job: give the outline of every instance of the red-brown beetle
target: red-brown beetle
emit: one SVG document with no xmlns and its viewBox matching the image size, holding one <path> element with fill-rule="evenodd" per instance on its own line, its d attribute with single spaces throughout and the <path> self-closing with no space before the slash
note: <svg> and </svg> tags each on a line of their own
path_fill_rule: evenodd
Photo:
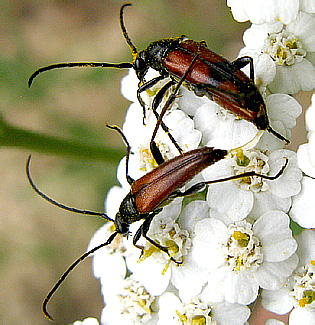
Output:
<svg viewBox="0 0 315 325">
<path fill-rule="evenodd" d="M 132 4 L 128 3 L 122 6 L 120 10 L 120 24 L 124 37 L 130 48 L 134 58 L 133 63 L 110 63 L 96 62 L 58 63 L 41 68 L 34 72 L 29 79 L 30 87 L 35 77 L 42 72 L 56 68 L 71 67 L 111 67 L 120 69 L 133 68 L 138 76 L 139 82 L 137 97 L 145 112 L 145 104 L 141 97 L 141 92 L 147 90 L 168 76 L 172 79 L 160 89 L 153 100 L 152 109 L 157 116 L 156 110 L 169 87 L 181 81 L 185 87 L 192 91 L 198 96 L 206 96 L 237 116 L 252 123 L 260 130 L 267 130 L 280 139 L 289 143 L 287 139 L 270 127 L 263 98 L 254 83 L 254 72 L 253 59 L 247 56 L 239 58 L 231 62 L 208 49 L 204 41 L 198 42 L 188 39 L 184 36 L 159 40 L 151 43 L 147 48 L 139 52 L 131 40 L 124 25 L 123 16 L 123 9 Z M 150 67 L 161 73 L 158 77 L 146 82 L 144 77 Z M 250 77 L 240 70 L 250 63 Z M 159 122 L 167 133 L 167 128 L 163 122 Z M 181 151 L 175 140 L 171 139 L 176 146 Z M 162 117 L 166 111 L 166 107 L 161 113 Z"/>
<path fill-rule="evenodd" d="M 162 211 L 163 207 L 168 204 L 175 198 L 190 195 L 202 190 L 210 184 L 227 181 L 244 177 L 255 176 L 270 180 L 278 178 L 283 172 L 288 162 L 287 158 L 284 165 L 278 173 L 274 176 L 261 175 L 254 172 L 249 172 L 242 174 L 216 180 L 200 182 L 192 186 L 188 189 L 184 191 L 179 191 L 182 187 L 204 169 L 229 155 L 234 149 L 229 151 L 207 147 L 192 150 L 184 153 L 170 160 L 163 162 L 155 169 L 135 181 L 128 175 L 128 167 L 130 151 L 130 146 L 126 138 L 120 129 L 115 126 L 107 126 L 119 132 L 123 139 L 127 147 L 126 160 L 126 178 L 131 187 L 130 191 L 121 203 L 114 221 L 104 213 L 78 209 L 66 206 L 57 202 L 46 195 L 37 188 L 32 179 L 30 173 L 30 162 L 31 156 L 29 156 L 26 166 L 26 173 L 29 181 L 33 189 L 42 197 L 49 202 L 63 209 L 73 212 L 89 215 L 99 216 L 115 224 L 115 230 L 111 235 L 106 242 L 98 246 L 87 252 L 77 259 L 66 271 L 50 291 L 43 302 L 42 309 L 44 314 L 48 319 L 53 320 L 47 309 L 47 305 L 51 297 L 60 285 L 75 266 L 91 254 L 102 247 L 109 245 L 118 234 L 125 236 L 130 235 L 129 226 L 133 223 L 139 220 L 145 220 L 135 234 L 133 238 L 133 244 L 143 251 L 143 247 L 137 244 L 138 240 L 142 236 L 153 245 L 168 254 L 173 262 L 180 264 L 183 262 L 176 261 L 169 253 L 168 249 L 147 236 L 152 221 L 155 216 Z M 157 162 L 162 156 L 157 147 L 154 146 L 153 155 Z"/>
</svg>

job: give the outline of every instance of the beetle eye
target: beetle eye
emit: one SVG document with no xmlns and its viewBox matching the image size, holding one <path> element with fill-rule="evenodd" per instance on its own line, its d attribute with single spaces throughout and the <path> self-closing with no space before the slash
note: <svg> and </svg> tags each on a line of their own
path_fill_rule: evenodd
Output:
<svg viewBox="0 0 315 325">
<path fill-rule="evenodd" d="M 136 70 L 134 71 L 142 71 L 147 69 L 147 66 L 144 59 L 138 56 L 135 61 L 133 65 L 134 69 Z"/>
</svg>

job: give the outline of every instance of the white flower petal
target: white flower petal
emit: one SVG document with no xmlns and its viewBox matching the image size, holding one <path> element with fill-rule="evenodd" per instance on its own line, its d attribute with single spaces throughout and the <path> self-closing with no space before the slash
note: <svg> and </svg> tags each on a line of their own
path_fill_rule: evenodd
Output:
<svg viewBox="0 0 315 325">
<path fill-rule="evenodd" d="M 315 50 L 315 37 L 314 33 L 315 27 L 315 19 L 313 15 L 310 15 L 304 12 L 300 11 L 298 15 L 296 20 L 292 21 L 286 28 L 287 31 L 293 34 L 298 37 L 299 41 L 301 41 L 303 45 L 303 48 L 308 52 L 314 52 Z"/>
<path fill-rule="evenodd" d="M 202 269 L 192 258 L 191 254 L 189 254 L 185 257 L 184 266 L 174 267 L 172 270 L 172 283 L 179 291 L 179 296 L 181 300 L 185 302 L 189 302 L 192 298 L 192 297 L 196 296 L 201 292 L 203 285 L 207 282 L 208 272 L 206 269 Z"/>
<path fill-rule="evenodd" d="M 209 217 L 209 207 L 208 205 L 205 201 L 197 200 L 189 203 L 182 211 L 180 215 L 180 217 L 178 221 L 179 224 L 182 229 L 186 229 L 189 233 L 193 235 L 194 233 L 194 228 L 197 221 L 201 220 L 207 217 Z"/>
<path fill-rule="evenodd" d="M 257 128 L 251 123 L 242 119 L 238 119 L 233 115 L 225 110 L 225 111 L 218 105 L 211 101 L 212 104 L 199 107 L 194 117 L 195 127 L 202 132 L 202 141 L 204 145 L 225 149 L 231 149 L 243 145 L 253 139 L 257 132 Z M 219 114 L 226 114 L 224 118 Z"/>
<path fill-rule="evenodd" d="M 109 217 L 113 219 L 114 220 L 119 208 L 122 201 L 125 197 L 127 195 L 128 191 L 123 189 L 123 188 L 117 186 L 113 186 L 108 192 L 105 202 L 105 210 Z M 129 184 L 128 187 L 130 188 Z"/>
<path fill-rule="evenodd" d="M 288 164 L 282 175 L 278 179 L 274 181 L 267 181 L 270 187 L 270 191 L 277 196 L 285 198 L 295 195 L 300 192 L 301 186 L 300 181 L 302 177 L 302 173 L 298 167 L 296 153 L 290 150 L 283 149 L 272 152 L 269 157 L 270 175 L 276 175 L 282 167 L 284 163 L 284 158 L 288 158 Z"/>
<path fill-rule="evenodd" d="M 268 319 L 265 323 L 265 325 L 285 325 L 285 323 L 279 320 L 275 319 Z"/>
<path fill-rule="evenodd" d="M 315 321 L 315 313 L 307 311 L 305 308 L 296 308 L 290 313 L 289 320 L 289 324 L 292 325 L 301 325 L 299 324 L 308 325 L 314 325 Z"/>
<path fill-rule="evenodd" d="M 179 298 L 173 293 L 169 292 L 164 292 L 159 299 L 159 319 L 157 324 L 160 325 L 168 324 L 172 325 L 172 324 L 176 325 L 178 324 L 178 320 L 173 316 L 176 315 L 176 311 L 181 309 L 182 305 L 182 304 Z"/>
<path fill-rule="evenodd" d="M 290 221 L 288 216 L 284 213 L 280 211 L 269 211 L 260 217 L 255 223 L 253 227 L 255 234 L 260 240 L 262 244 L 263 253 L 264 257 L 264 261 L 277 262 L 283 261 L 287 259 L 295 252 L 297 248 L 297 244 L 292 236 L 292 232 L 289 226 Z"/>
<path fill-rule="evenodd" d="M 300 10 L 304 12 L 311 13 L 315 13 L 315 4 L 313 0 L 300 0 Z"/>
<path fill-rule="evenodd" d="M 213 184 L 209 186 L 207 196 L 207 201 L 210 207 L 216 209 L 223 215 L 231 219 L 233 222 L 238 221 L 243 219 L 249 214 L 252 209 L 254 200 L 253 193 L 250 191 L 242 190 L 236 185 L 232 182 L 227 182 L 219 184 Z"/>
<path fill-rule="evenodd" d="M 315 179 L 308 177 L 302 177 L 302 187 L 301 191 L 297 195 L 293 197 L 292 207 L 289 213 L 292 219 L 296 222 L 301 226 L 305 228 L 315 228 L 315 204 L 314 200 L 315 186 Z"/>
<path fill-rule="evenodd" d="M 298 12 L 299 6 L 299 0 L 276 0 L 278 1 L 270 0 L 261 1 L 259 0 L 229 0 L 227 3 L 231 8 L 233 15 L 235 19 L 241 22 L 248 20 L 255 24 L 261 24 L 266 22 L 270 24 L 276 21 L 282 21 L 285 25 L 289 23 L 296 18 Z"/>
<path fill-rule="evenodd" d="M 295 236 L 296 241 L 297 239 L 298 245 L 297 254 L 299 257 L 299 261 L 300 259 L 299 265 L 307 265 L 311 260 L 315 260 L 315 234 L 314 230 L 306 229 L 304 229 L 299 235 Z"/>
<path fill-rule="evenodd" d="M 293 304 L 290 295 L 289 297 L 290 288 L 288 288 L 285 284 L 285 286 L 278 290 L 263 290 L 262 293 L 262 305 L 265 309 L 278 314 L 283 315 L 287 313 L 293 308 Z"/>
<path fill-rule="evenodd" d="M 229 271 L 228 267 L 224 266 L 222 266 L 215 270 L 213 270 L 208 278 L 208 282 L 201 294 L 202 299 L 205 301 L 217 302 L 221 302 L 225 301 L 224 294 L 224 283 L 227 275 Z"/>
<path fill-rule="evenodd" d="M 311 155 L 312 153 L 310 149 L 310 145 L 311 144 L 307 143 L 299 146 L 297 153 L 298 164 L 299 166 L 305 174 L 311 177 L 315 178 L 315 164 L 313 164 Z M 315 151 L 314 153 L 314 158 L 315 156 Z M 315 163 L 315 158 L 314 161 Z"/>
<path fill-rule="evenodd" d="M 146 289 L 151 295 L 158 296 L 162 294 L 166 289 L 169 283 L 171 275 L 171 268 L 168 268 L 164 274 L 163 271 L 165 265 L 159 263 L 152 259 L 148 258 L 138 264 L 138 259 L 134 258 L 128 258 L 128 256 L 126 260 L 128 268 L 133 272 L 133 276 L 135 280 L 141 282 Z"/>
<path fill-rule="evenodd" d="M 247 305 L 254 301 L 257 298 L 259 286 L 256 282 L 251 272 L 244 271 L 242 272 L 228 272 L 225 279 L 224 284 L 224 292 L 225 300 L 232 303 L 238 303 L 242 304 Z"/>
<path fill-rule="evenodd" d="M 224 257 L 221 252 L 221 243 L 225 240 L 227 235 L 226 228 L 223 222 L 220 221 L 213 218 L 207 218 L 197 222 L 195 226 L 195 236 L 193 240 L 192 252 L 192 256 L 201 267 L 210 270 L 218 268 L 224 261 Z"/>
<path fill-rule="evenodd" d="M 302 113 L 302 108 L 300 104 L 292 97 L 288 95 L 284 94 L 273 94 L 266 97 L 266 104 L 268 108 L 268 115 L 270 119 L 274 121 L 278 121 L 278 120 L 283 122 L 286 128 L 292 129 L 296 124 L 296 120 L 298 116 Z"/>
<path fill-rule="evenodd" d="M 298 62 L 293 65 L 287 66 L 281 65 L 277 65 L 277 72 L 275 77 L 273 81 L 269 86 L 270 90 L 274 93 L 278 92 L 282 93 L 291 94 L 297 94 L 300 90 L 307 91 L 312 91 L 314 87 L 315 81 L 315 73 L 314 66 L 307 59 L 303 58 L 301 62 Z"/>
<path fill-rule="evenodd" d="M 121 92 L 124 97 L 129 100 L 133 102 L 137 102 L 137 95 L 138 83 L 139 81 L 133 68 L 132 67 L 129 71 L 128 75 L 121 79 Z"/>
<path fill-rule="evenodd" d="M 194 92 L 183 87 L 180 90 L 180 95 L 178 101 L 179 108 L 188 115 L 190 116 L 194 116 L 196 112 L 197 109 L 204 104 L 208 105 L 210 101 L 206 96 L 198 97 Z"/>
<path fill-rule="evenodd" d="M 214 321 L 215 321 L 219 324 L 231 325 L 238 324 L 243 324 L 246 322 L 250 315 L 250 309 L 246 306 L 239 304 L 232 304 L 227 302 L 223 302 L 221 303 L 217 303 L 211 313 L 211 315 Z"/>
<path fill-rule="evenodd" d="M 264 262 L 258 269 L 254 276 L 257 282 L 263 289 L 272 290 L 278 290 L 284 285 L 287 278 L 294 270 L 298 264 L 298 258 L 296 254 L 294 254 L 289 258 L 281 262 Z"/>
<path fill-rule="evenodd" d="M 268 191 L 264 192 L 260 191 L 262 192 L 254 193 L 254 203 L 253 208 L 251 211 L 250 216 L 254 218 L 256 220 L 258 217 L 271 210 L 276 210 L 286 212 L 284 213 L 288 212 L 291 206 L 291 201 L 292 203 L 291 197 L 285 198 L 281 198 L 276 196 L 272 193 Z"/>
</svg>

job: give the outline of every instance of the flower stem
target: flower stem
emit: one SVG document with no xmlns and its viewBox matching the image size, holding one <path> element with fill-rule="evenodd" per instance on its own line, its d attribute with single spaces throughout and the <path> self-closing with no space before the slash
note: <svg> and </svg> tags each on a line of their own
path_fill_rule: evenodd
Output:
<svg viewBox="0 0 315 325">
<path fill-rule="evenodd" d="M 120 149 L 94 145 L 71 140 L 38 133 L 28 130 L 9 125 L 0 114 L 0 146 L 5 147 L 13 147 L 51 154 L 57 154 L 61 156 L 76 157 L 91 159 L 99 159 L 107 162 L 116 163 L 119 158 L 123 156 L 123 151 Z"/>
</svg>

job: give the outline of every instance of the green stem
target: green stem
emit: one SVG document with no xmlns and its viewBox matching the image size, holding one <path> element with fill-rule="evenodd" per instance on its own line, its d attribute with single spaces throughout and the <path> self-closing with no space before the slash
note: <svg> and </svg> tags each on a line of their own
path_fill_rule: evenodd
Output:
<svg viewBox="0 0 315 325">
<path fill-rule="evenodd" d="M 43 134 L 39 134 L 35 132 L 12 126 L 6 123 L 4 119 L 0 115 L 0 145 L 3 147 L 14 147 L 28 150 L 32 152 L 33 151 L 41 152 L 49 154 L 55 154 L 63 156 L 77 157 L 91 159 L 100 159 L 112 163 L 116 163 L 123 155 L 123 151 L 120 149 L 105 147 L 101 147 L 71 140 L 59 138 Z"/>
</svg>

